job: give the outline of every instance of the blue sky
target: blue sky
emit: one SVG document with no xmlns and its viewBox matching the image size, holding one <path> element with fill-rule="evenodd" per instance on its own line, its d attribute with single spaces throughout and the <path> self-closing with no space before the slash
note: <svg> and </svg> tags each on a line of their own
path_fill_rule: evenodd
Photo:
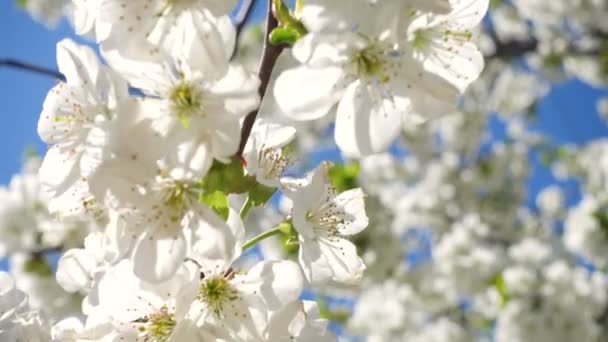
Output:
<svg viewBox="0 0 608 342">
<path fill-rule="evenodd" d="M 44 152 L 44 147 L 37 136 L 36 130 L 38 117 L 43 102 L 47 92 L 56 82 L 51 78 L 0 67 L 0 116 L 3 122 L 0 126 L 0 154 L 2 158 L 0 162 L 0 183 L 5 183 L 9 181 L 12 174 L 19 170 L 24 150 L 29 146 L 35 146 L 40 152 Z M 0 6 L 0 58 L 16 58 L 48 67 L 55 68 L 55 60 L 54 53 L 56 42 L 70 34 L 70 26 L 64 23 L 53 31 L 49 31 L 43 26 L 31 20 L 28 15 L 14 6 L 12 1 L 1 1 Z"/>
<path fill-rule="evenodd" d="M 56 82 L 51 78 L 7 68 L 0 68 L 0 116 L 4 120 L 0 127 L 0 153 L 3 157 L 0 162 L 0 184 L 7 183 L 13 173 L 18 172 L 25 149 L 34 146 L 40 153 L 44 153 L 45 147 L 40 141 L 36 132 L 36 126 L 41 107 L 47 92 Z M 592 139 L 608 136 L 608 126 L 598 117 L 595 107 L 595 103 L 599 96 L 608 93 L 604 90 L 592 89 L 577 80 L 554 86 L 551 92 L 539 105 L 539 119 L 532 127 L 547 134 L 556 143 L 583 143 Z M 32 20 L 27 14 L 16 7 L 11 0 L 0 1 L 0 58 L 14 58 L 55 69 L 55 44 L 63 38 L 71 38 L 83 41 L 74 35 L 70 26 L 66 21 L 61 22 L 55 29 L 49 30 L 43 25 Z M 531 194 L 554 181 L 547 170 L 538 169 L 529 182 Z M 257 7 L 255 18 L 261 17 L 263 9 Z"/>
</svg>

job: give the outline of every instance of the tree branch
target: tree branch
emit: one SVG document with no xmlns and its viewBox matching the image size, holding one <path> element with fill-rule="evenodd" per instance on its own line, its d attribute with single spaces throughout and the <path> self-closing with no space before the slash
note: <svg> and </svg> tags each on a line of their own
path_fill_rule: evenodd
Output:
<svg viewBox="0 0 608 342">
<path fill-rule="evenodd" d="M 266 21 L 265 38 L 261 62 L 260 63 L 258 76 L 260 80 L 260 85 L 258 91 L 260 97 L 260 101 L 262 101 L 266 93 L 272 72 L 278 58 L 284 47 L 282 46 L 275 46 L 270 41 L 270 33 L 278 26 L 278 22 L 274 15 L 273 6 L 273 0 L 268 0 L 268 5 Z M 237 157 L 241 157 L 243 153 L 244 148 L 249 137 L 254 123 L 257 117 L 259 111 L 259 107 L 250 113 L 245 117 L 241 131 L 241 134 L 239 148 L 236 154 Z"/>
<path fill-rule="evenodd" d="M 17 60 L 8 58 L 4 59 L 0 59 L 0 67 L 4 66 L 5 67 L 14 68 L 35 73 L 56 78 L 56 79 L 65 80 L 64 75 L 58 71 L 46 68 L 36 65 Z"/>
<path fill-rule="evenodd" d="M 529 40 L 515 40 L 504 42 L 494 38 L 494 42 L 496 47 L 495 52 L 485 57 L 489 59 L 494 58 L 499 58 L 506 59 L 520 57 L 527 53 L 536 51 L 538 47 L 538 41 L 533 38 Z"/>
</svg>

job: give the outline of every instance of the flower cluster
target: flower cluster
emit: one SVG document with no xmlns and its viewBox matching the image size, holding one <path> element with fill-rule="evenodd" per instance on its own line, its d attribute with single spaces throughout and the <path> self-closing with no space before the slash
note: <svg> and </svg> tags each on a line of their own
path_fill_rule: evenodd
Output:
<svg viewBox="0 0 608 342">
<path fill-rule="evenodd" d="M 555 82 L 575 77 L 591 86 L 604 89 L 606 82 L 606 61 L 599 57 L 606 42 L 606 25 L 598 16 L 606 16 L 606 3 L 590 1 L 564 2 L 521 1 L 495 1 L 487 19 L 480 46 L 487 58 L 482 77 L 469 88 L 458 111 L 406 131 L 401 146 L 408 152 L 376 155 L 361 160 L 357 182 L 366 192 L 371 227 L 363 233 L 362 242 L 368 277 L 355 303 L 353 315 L 346 325 L 352 334 L 366 336 L 368 341 L 598 341 L 607 338 L 606 324 L 608 280 L 605 274 L 608 248 L 606 207 L 608 144 L 603 138 L 578 146 L 559 146 L 534 125 L 538 105 Z M 536 193 L 530 187 L 530 178 L 547 166 L 558 181 Z M 566 111 L 556 107 L 549 120 L 570 129 Z M 598 113 L 605 113 L 605 99 L 598 102 Z M 542 164 L 533 162 L 538 157 Z"/>
<path fill-rule="evenodd" d="M 12 277 L 0 273 L 0 341 L 337 341 L 328 320 L 341 323 L 343 339 L 377 341 L 603 341 L 608 334 L 608 141 L 602 138 L 581 146 L 558 146 L 531 125 L 538 104 L 557 81 L 575 78 L 598 89 L 608 84 L 608 6 L 605 1 L 463 0 L 297 0 L 292 10 L 282 0 L 270 0 L 265 32 L 243 29 L 239 13 L 251 13 L 246 1 L 220 0 L 26 0 L 25 9 L 51 22 L 67 11 L 77 33 L 97 43 L 103 60 L 90 48 L 65 39 L 57 45 L 57 63 L 63 78 L 47 95 L 38 125 L 39 136 L 50 146 L 43 159 L 29 158 L 22 172 L 0 191 L 0 255 L 9 258 Z M 528 181 L 538 168 L 534 159 L 541 159 L 559 181 L 535 194 Z M 328 148 L 339 152 L 344 163 L 323 162 Z M 578 180 L 580 199 L 562 185 L 569 179 Z M 608 117 L 607 97 L 596 104 L 604 120 Z M 488 127 L 504 127 L 495 137 Z"/>
<path fill-rule="evenodd" d="M 0 274 L 0 339 L 11 341 L 336 341 L 328 320 L 340 323 L 342 339 L 377 341 L 602 341 L 608 334 L 608 141 L 602 138 L 581 146 L 558 146 L 532 124 L 539 103 L 557 81 L 575 78 L 598 89 L 608 85 L 606 1 L 460 0 L 297 0 L 292 10 L 281 0 L 271 0 L 265 31 L 242 28 L 241 15 L 249 12 L 248 1 L 223 0 L 20 0 L 31 14 L 51 23 L 66 11 L 77 33 L 97 42 L 104 62 L 89 48 L 64 39 L 56 48 L 59 70 L 65 77 L 47 96 L 37 129 L 49 148 L 42 162 L 34 157 L 0 194 L 0 255 L 9 257 L 12 276 Z M 559 181 L 535 194 L 528 181 L 539 168 L 532 159 L 540 159 Z M 335 164 L 323 161 L 327 151 L 338 150 L 345 162 Z M 608 108 L 606 96 L 596 106 L 605 121 Z M 577 179 L 580 199 L 563 181 Z M 555 121 L 564 119 L 560 108 L 555 108 Z"/>
<path fill-rule="evenodd" d="M 533 125 L 538 105 L 555 83 L 574 78 L 600 90 L 608 85 L 608 2 L 593 0 L 297 0 L 292 11 L 282 1 L 271 0 L 267 32 L 234 25 L 236 0 L 20 0 L 33 15 L 52 23 L 66 10 L 77 33 L 95 40 L 106 63 L 100 63 L 92 50 L 65 39 L 57 47 L 57 62 L 64 79 L 46 96 L 38 133 L 50 147 L 42 163 L 34 157 L 0 194 L 0 254 L 10 257 L 11 276 L 0 274 L 0 340 L 15 341 L 210 341 L 336 341 L 326 319 L 341 323 L 343 339 L 375 341 L 552 341 L 603 342 L 608 334 L 608 141 L 602 138 L 580 146 L 558 146 Z M 548 166 L 558 181 L 535 194 L 529 180 L 539 168 L 536 158 Z M 343 164 L 322 163 L 326 150 L 337 148 L 345 160 Z M 608 116 L 608 99 L 605 95 L 596 105 L 604 122 Z M 553 121 L 566 120 L 565 109 L 556 106 Z M 564 183 L 576 179 L 576 192 Z M 63 252 L 55 268 L 53 257 Z"/>
<path fill-rule="evenodd" d="M 557 83 L 574 78 L 599 90 L 608 85 L 608 4 L 594 0 L 297 0 L 292 10 L 281 0 L 270 0 L 266 31 L 243 28 L 249 1 L 217 0 L 18 0 L 32 15 L 50 23 L 66 12 L 77 33 L 97 42 L 104 62 L 89 48 L 64 39 L 57 47 L 57 63 L 64 78 L 48 93 L 37 129 L 49 148 L 43 160 L 31 158 L 7 187 L 0 189 L 0 254 L 10 259 L 11 277 L 0 273 L 0 341 L 336 341 L 330 321 L 339 324 L 340 339 L 360 341 L 486 341 L 593 342 L 605 340 L 608 332 L 608 143 L 604 138 L 576 146 L 559 146 L 534 124 L 538 105 Z M 536 194 L 529 180 L 544 167 L 558 180 Z M 553 122 L 567 120 L 567 107 L 553 106 Z M 601 119 L 608 119 L 608 97 L 596 102 Z M 336 151 L 344 158 L 342 164 L 321 161 Z M 562 128 L 579 129 L 577 123 L 567 121 Z"/>
<path fill-rule="evenodd" d="M 487 11 L 488 0 L 430 1 L 299 1 L 294 12 L 281 1 L 271 1 L 261 67 L 257 75 L 235 53 L 239 30 L 228 16 L 239 2 L 220 0 L 116 0 L 74 1 L 69 6 L 76 33 L 95 39 L 106 63 L 101 63 L 93 49 L 66 39 L 57 44 L 57 65 L 64 78 L 48 92 L 38 124 L 39 135 L 49 147 L 44 159 L 10 184 L 2 204 L 3 255 L 10 255 L 19 286 L 35 294 L 54 269 L 46 254 L 51 250 L 63 252 L 56 266 L 57 293 L 51 302 L 81 301 L 83 310 L 60 314 L 33 294 L 28 304 L 5 273 L 0 279 L 7 326 L 0 329 L 12 340 L 101 341 L 336 341 L 320 314 L 325 308 L 301 298 L 305 288 L 352 287 L 361 282 L 366 266 L 352 239 L 370 224 L 361 187 L 343 187 L 335 173 L 341 167 L 325 161 L 306 174 L 297 158 L 307 151 L 299 124 L 290 125 L 275 116 L 276 112 L 301 121 L 321 118 L 335 111 L 335 142 L 345 156 L 359 157 L 387 150 L 403 130 L 456 106 L 458 98 L 483 70 L 483 57 L 474 43 L 475 29 Z M 284 252 L 268 258 L 260 241 L 277 235 Z M 274 195 L 280 196 L 284 214 L 269 220 L 272 207 L 266 205 Z M 256 235 L 257 223 L 273 221 Z"/>
</svg>

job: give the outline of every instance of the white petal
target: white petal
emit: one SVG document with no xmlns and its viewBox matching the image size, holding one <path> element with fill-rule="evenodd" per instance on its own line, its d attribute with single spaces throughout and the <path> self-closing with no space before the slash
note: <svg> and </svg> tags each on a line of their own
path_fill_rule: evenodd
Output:
<svg viewBox="0 0 608 342">
<path fill-rule="evenodd" d="M 224 45 L 233 41 L 234 39 L 224 37 L 216 24 L 217 19 L 205 10 L 200 11 L 187 11 L 180 13 L 178 17 L 170 16 L 161 16 L 147 38 L 154 46 L 161 46 L 167 51 L 171 51 L 171 55 L 176 58 L 188 61 L 188 65 L 184 65 L 184 67 L 203 72 L 205 78 L 210 80 L 220 78 L 226 73 L 230 56 L 227 52 L 233 50 Z M 225 33 L 229 36 L 234 36 L 234 28 Z M 231 28 L 224 24 L 223 30 Z"/>
<path fill-rule="evenodd" d="M 224 100 L 223 109 L 239 118 L 245 115 L 254 109 L 259 105 L 259 100 L 258 89 L 260 81 L 257 75 L 248 71 L 243 67 L 239 65 L 231 65 L 228 69 L 227 74 L 220 80 L 212 85 L 208 90 L 215 101 Z"/>
<path fill-rule="evenodd" d="M 133 271 L 138 277 L 148 282 L 157 283 L 169 279 L 184 262 L 187 246 L 185 238 L 181 232 L 172 238 L 164 238 L 160 239 L 155 237 L 151 234 L 144 234 L 140 239 L 134 250 L 132 258 L 133 264 Z"/>
<path fill-rule="evenodd" d="M 82 143 L 87 132 L 86 125 L 90 123 L 96 113 L 91 111 L 86 108 L 88 104 L 86 99 L 87 95 L 83 88 L 74 88 L 69 86 L 64 83 L 59 83 L 48 93 L 43 104 L 43 109 L 40 115 L 37 129 L 40 136 L 46 143 L 51 144 L 59 143 L 70 144 L 76 144 L 75 149 L 82 149 L 78 145 Z"/>
<path fill-rule="evenodd" d="M 457 0 L 452 2 L 452 12 L 447 16 L 456 22 L 458 26 L 465 28 L 473 28 L 479 24 L 483 19 L 489 7 L 489 0 Z"/>
<path fill-rule="evenodd" d="M 319 247 L 324 260 L 331 271 L 333 280 L 338 282 L 351 284 L 356 283 L 360 280 L 366 267 L 362 260 L 358 255 L 355 245 L 351 242 L 345 239 L 335 237 L 330 239 L 319 239 Z"/>
<path fill-rule="evenodd" d="M 63 150 L 58 146 L 54 146 L 47 151 L 39 170 L 39 175 L 41 183 L 44 187 L 46 187 L 54 193 L 61 193 L 65 191 L 66 187 L 70 186 L 79 179 L 80 175 L 78 162 L 79 160 L 80 154 L 75 154 L 72 152 Z"/>
<path fill-rule="evenodd" d="M 92 32 L 95 26 L 95 22 L 98 15 L 99 10 L 96 5 L 98 5 L 98 1 L 77 0 L 73 0 L 73 7 L 71 19 L 75 30 L 78 35 L 86 35 Z"/>
<path fill-rule="evenodd" d="M 227 71 L 230 57 L 234 48 L 236 32 L 234 26 L 228 17 L 224 17 L 217 19 L 199 12 L 192 16 L 192 23 L 185 27 L 187 35 L 192 33 L 193 37 L 186 37 L 186 44 L 185 48 L 187 51 L 186 57 L 192 67 L 204 72 L 205 76 L 216 78 L 223 76 Z"/>
<path fill-rule="evenodd" d="M 388 99 L 381 97 L 379 90 L 375 89 L 376 85 L 366 85 L 357 82 L 350 85 L 339 104 L 336 119 L 335 136 L 336 144 L 345 155 L 351 157 L 360 157 L 385 151 L 400 133 L 402 128 L 402 119 L 405 113 L 404 109 Z"/>
<path fill-rule="evenodd" d="M 330 266 L 321 252 L 319 244 L 309 240 L 304 240 L 300 237 L 299 258 L 299 262 L 306 279 L 312 284 L 323 284 L 332 277 L 333 272 Z"/>
<path fill-rule="evenodd" d="M 242 244 L 244 239 L 245 232 L 242 221 L 236 211 L 230 209 L 228 222 L 224 222 L 220 217 L 208 208 L 199 208 L 200 214 L 191 222 L 196 238 L 193 248 L 193 257 L 202 265 L 203 273 L 213 272 L 213 274 L 227 270 L 235 259 L 240 256 Z"/>
<path fill-rule="evenodd" d="M 228 120 L 224 122 L 218 122 L 215 127 L 215 129 L 212 133 L 211 138 L 211 144 L 213 156 L 217 159 L 226 161 L 237 152 L 239 146 L 241 125 L 235 120 Z"/>
<path fill-rule="evenodd" d="M 344 76 L 344 71 L 338 67 L 314 68 L 306 66 L 301 66 L 285 71 L 279 75 L 274 86 L 274 95 L 280 109 L 287 115 L 296 120 L 312 120 L 320 118 L 326 115 L 339 99 L 343 91 L 343 86 L 341 82 Z"/>
<path fill-rule="evenodd" d="M 188 178 L 190 179 L 199 178 L 203 175 L 205 175 L 211 166 L 213 160 L 213 156 L 210 150 L 210 143 L 206 137 L 196 136 L 191 132 L 180 127 L 172 131 L 176 134 L 172 137 L 167 137 L 167 145 L 174 146 L 165 157 L 164 161 L 168 164 L 165 166 L 173 171 L 169 173 L 174 179 L 181 179 Z"/>
<path fill-rule="evenodd" d="M 97 265 L 97 261 L 94 255 L 83 249 L 71 249 L 64 253 L 59 261 L 56 275 L 56 279 L 59 285 L 65 290 L 69 292 L 88 291 L 92 281 L 92 275 L 94 270 Z"/>
<path fill-rule="evenodd" d="M 426 57 L 423 61 L 423 66 L 426 73 L 432 73 L 444 79 L 463 93 L 469 85 L 471 83 L 478 78 L 484 67 L 484 57 L 474 43 L 468 42 L 453 42 L 449 40 L 441 40 L 436 43 L 432 43 L 432 47 L 430 47 Z M 427 87 L 427 89 L 432 89 L 435 87 Z"/>
<path fill-rule="evenodd" d="M 128 260 L 124 260 L 104 275 L 98 286 L 99 302 L 111 317 L 122 322 L 131 322 L 143 317 L 147 314 L 153 312 L 156 305 L 161 306 L 160 299 L 156 299 L 155 303 L 150 303 L 151 296 L 141 296 L 139 292 L 143 292 L 140 286 L 140 282 L 137 278 L 133 276 L 132 267 Z"/>
<path fill-rule="evenodd" d="M 266 148 L 283 147 L 294 139 L 296 135 L 296 129 L 290 126 L 286 126 L 261 119 L 257 119 L 251 136 L 257 140 L 258 145 L 262 145 Z"/>
<path fill-rule="evenodd" d="M 338 225 L 338 230 L 341 235 L 350 235 L 357 234 L 368 226 L 369 221 L 365 211 L 364 192 L 359 188 L 353 189 L 341 193 L 335 197 L 332 201 L 336 206 L 338 211 L 343 211 L 343 217 L 346 223 Z"/>
<path fill-rule="evenodd" d="M 171 81 L 161 59 L 156 47 L 144 40 L 122 40 L 115 37 L 111 39 L 107 40 L 100 44 L 101 53 L 104 58 L 111 67 L 123 77 L 133 86 L 142 90 L 145 94 L 161 95 L 162 91 L 170 86 Z"/>
<path fill-rule="evenodd" d="M 59 70 L 66 78 L 67 84 L 74 86 L 93 86 L 97 81 L 100 71 L 100 65 L 94 52 L 89 47 L 82 45 L 78 45 L 69 39 L 64 39 L 57 44 L 57 61 Z"/>
<path fill-rule="evenodd" d="M 312 67 L 319 68 L 337 66 L 346 61 L 349 57 L 350 49 L 363 39 L 351 32 L 340 34 L 315 34 L 313 33 L 305 35 L 304 37 L 297 41 L 292 50 L 293 57 L 300 62 Z"/>
<path fill-rule="evenodd" d="M 287 196 L 293 201 L 294 205 L 292 209 L 292 213 L 294 226 L 298 233 L 308 238 L 313 238 L 315 235 L 313 228 L 307 217 L 308 213 L 315 210 L 327 202 L 328 191 L 330 191 L 329 171 L 330 163 L 324 162 L 313 173 L 309 183 L 306 186 L 299 188 L 292 192 L 287 193 Z"/>
<path fill-rule="evenodd" d="M 303 279 L 301 271 L 297 264 L 291 261 L 269 261 L 256 264 L 247 274 L 243 279 L 243 289 L 252 290 L 256 290 L 257 295 L 261 296 L 264 301 L 270 310 L 277 310 L 289 303 L 298 299 L 303 288 Z M 255 289 L 256 285 L 259 288 Z"/>
</svg>

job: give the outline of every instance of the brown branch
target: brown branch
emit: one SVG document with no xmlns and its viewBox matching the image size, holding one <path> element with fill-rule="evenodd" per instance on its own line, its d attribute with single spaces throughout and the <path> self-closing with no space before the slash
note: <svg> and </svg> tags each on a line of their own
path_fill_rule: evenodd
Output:
<svg viewBox="0 0 608 342">
<path fill-rule="evenodd" d="M 5 59 L 0 59 L 0 67 L 5 67 L 14 68 L 35 73 L 56 78 L 56 79 L 65 80 L 64 75 L 58 71 L 51 69 L 46 68 L 36 65 L 28 63 L 14 59 L 7 58 Z"/>
<path fill-rule="evenodd" d="M 494 58 L 508 59 L 520 57 L 528 53 L 536 51 L 538 47 L 538 41 L 532 37 L 530 40 L 514 40 L 503 42 L 497 39 L 494 40 L 495 44 L 495 51 L 491 54 L 485 57 L 489 59 Z"/>
<path fill-rule="evenodd" d="M 261 62 L 260 63 L 258 75 L 260 80 L 260 84 L 258 92 L 261 101 L 262 101 L 266 93 L 272 72 L 278 58 L 284 47 L 273 45 L 270 41 L 270 33 L 278 26 L 278 22 L 274 14 L 272 0 L 268 0 L 268 5 L 266 21 L 265 38 Z M 251 112 L 245 117 L 241 131 L 241 134 L 239 148 L 236 154 L 237 157 L 241 157 L 259 111 L 259 107 L 257 109 Z"/>
</svg>

